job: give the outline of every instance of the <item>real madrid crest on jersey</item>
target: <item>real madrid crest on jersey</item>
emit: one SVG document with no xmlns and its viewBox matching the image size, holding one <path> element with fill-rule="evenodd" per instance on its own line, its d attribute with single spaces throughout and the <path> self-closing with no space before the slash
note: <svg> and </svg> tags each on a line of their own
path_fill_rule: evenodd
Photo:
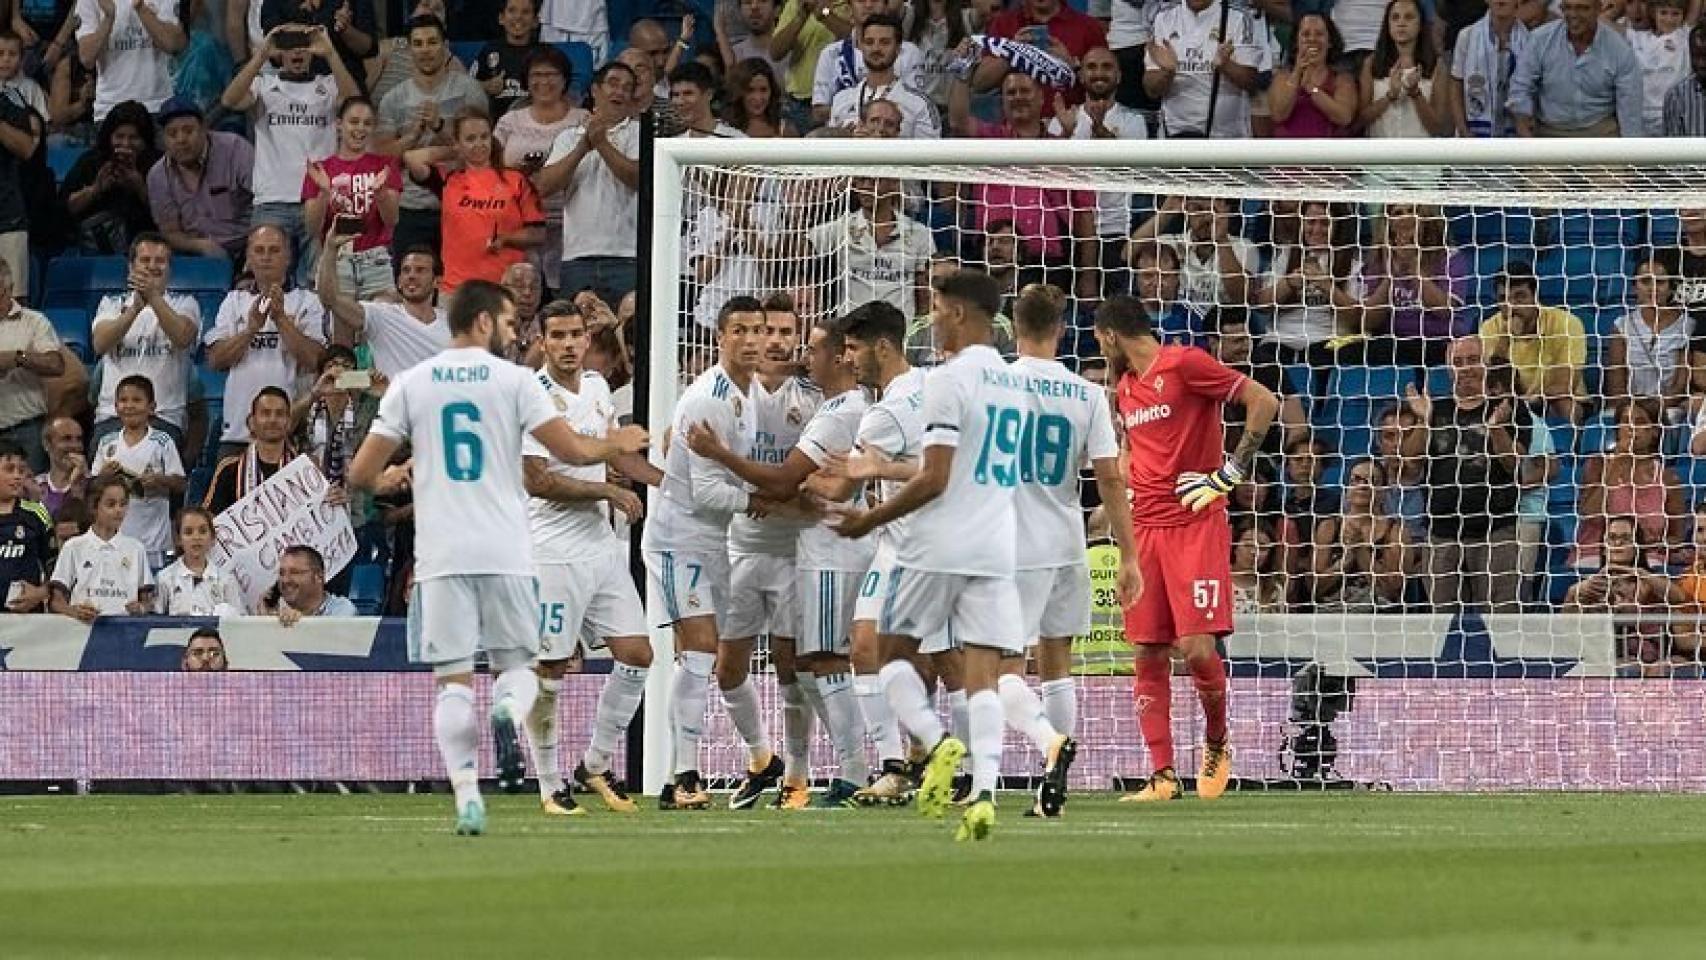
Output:
<svg viewBox="0 0 1706 960">
<path fill-rule="evenodd" d="M 128 556 L 124 556 L 120 558 L 120 566 L 122 570 L 129 571 L 131 564 L 131 558 Z"/>
<path fill-rule="evenodd" d="M 566 413 L 568 408 L 567 400 L 559 394 L 553 394 L 552 398 L 555 406 L 559 413 Z"/>
<path fill-rule="evenodd" d="M 797 427 L 802 425 L 804 419 L 802 412 L 798 406 L 790 406 L 786 415 L 786 422 L 792 426 Z"/>
<path fill-rule="evenodd" d="M 26 535 L 24 528 L 21 525 L 14 528 L 13 538 L 19 540 L 24 539 Z"/>
<path fill-rule="evenodd" d="M 741 398 L 737 395 L 732 398 L 732 404 L 735 415 L 737 418 L 743 415 L 743 407 Z"/>
</svg>

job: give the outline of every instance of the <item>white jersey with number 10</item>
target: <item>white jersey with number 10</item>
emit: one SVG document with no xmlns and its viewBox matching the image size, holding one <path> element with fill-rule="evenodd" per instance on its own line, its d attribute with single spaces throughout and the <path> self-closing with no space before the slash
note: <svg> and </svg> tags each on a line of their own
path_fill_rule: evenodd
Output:
<svg viewBox="0 0 1706 960">
<path fill-rule="evenodd" d="M 452 348 L 398 375 L 384 395 L 371 432 L 412 446 L 412 492 L 416 511 L 415 580 L 474 575 L 535 576 L 522 461 L 523 437 L 560 415 L 534 373 L 478 348 Z"/>
</svg>

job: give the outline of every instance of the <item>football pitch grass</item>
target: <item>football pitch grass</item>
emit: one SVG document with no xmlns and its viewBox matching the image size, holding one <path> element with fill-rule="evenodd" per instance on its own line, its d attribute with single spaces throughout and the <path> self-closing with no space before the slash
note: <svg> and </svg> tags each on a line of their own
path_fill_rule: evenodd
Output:
<svg viewBox="0 0 1706 960">
<path fill-rule="evenodd" d="M 1309 958 L 1706 956 L 1706 799 L 1666 795 L 1554 795 L 1433 796 L 1340 793 L 1244 795 L 1134 809 L 1106 795 L 1077 794 L 1057 823 L 1022 819 L 1023 797 L 1006 796 L 994 837 L 977 845 L 952 842 L 954 819 L 928 822 L 909 809 L 780 812 L 610 813 L 546 820 L 533 797 L 489 797 L 490 833 L 482 838 L 454 838 L 447 796 L 0 797 L 0 954 L 9 958 L 86 956 L 727 957 L 1016 957 L 1249 956 Z"/>
</svg>

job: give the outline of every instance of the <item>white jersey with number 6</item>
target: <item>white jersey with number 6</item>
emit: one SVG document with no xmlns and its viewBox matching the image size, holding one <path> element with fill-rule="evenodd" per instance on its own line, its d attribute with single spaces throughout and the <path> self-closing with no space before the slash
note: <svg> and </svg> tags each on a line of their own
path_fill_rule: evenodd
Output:
<svg viewBox="0 0 1706 960">
<path fill-rule="evenodd" d="M 533 372 L 477 348 L 451 348 L 399 374 L 386 392 L 371 431 L 412 445 L 412 490 L 416 512 L 416 581 L 471 575 L 534 576 L 522 457 L 522 437 L 560 415 Z"/>
<path fill-rule="evenodd" d="M 1116 458 L 1119 451 L 1106 391 L 1072 372 L 1057 361 L 1021 356 L 1010 367 L 1023 377 L 1029 403 L 1021 433 L 1020 477 L 1015 506 L 1018 531 L 1016 569 L 1036 569 L 1084 563 L 1085 559 L 1083 516 L 1079 496 L 1079 472 L 1092 460 Z"/>
<path fill-rule="evenodd" d="M 927 375 L 923 392 L 924 448 L 946 446 L 955 448 L 949 479 L 943 492 L 912 515 L 908 534 L 897 544 L 896 563 L 907 570 L 989 577 L 1013 577 L 1016 546 L 1014 492 L 1020 477 L 1020 453 L 1027 402 L 1023 377 L 1010 369 L 991 345 L 967 346 Z"/>
</svg>

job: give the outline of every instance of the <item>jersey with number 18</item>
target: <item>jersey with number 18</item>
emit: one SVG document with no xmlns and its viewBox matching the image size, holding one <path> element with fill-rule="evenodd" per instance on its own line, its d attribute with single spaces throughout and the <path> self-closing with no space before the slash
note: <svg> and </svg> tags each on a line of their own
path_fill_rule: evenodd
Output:
<svg viewBox="0 0 1706 960">
<path fill-rule="evenodd" d="M 924 448 L 947 446 L 955 448 L 947 488 L 912 515 L 910 529 L 897 548 L 897 563 L 905 569 L 986 577 L 1012 577 L 1017 546 L 1013 496 L 1020 477 L 1020 449 L 1028 404 L 1023 376 L 1012 371 L 991 346 L 979 344 L 962 349 L 926 376 L 923 394 Z"/>
<path fill-rule="evenodd" d="M 1010 367 L 1023 377 L 1029 401 L 1020 435 L 1020 480 L 1015 503 L 1018 532 L 1017 569 L 1038 569 L 1084 563 L 1085 555 L 1083 516 L 1079 493 L 1079 471 L 1091 461 L 1117 458 L 1119 449 L 1106 392 L 1055 361 L 1021 356 Z"/>
<path fill-rule="evenodd" d="M 560 415 L 534 373 L 478 348 L 452 348 L 401 373 L 386 392 L 371 430 L 378 435 L 413 445 L 412 491 L 416 510 L 416 580 L 475 575 L 535 576 L 522 459 L 523 437 Z"/>
</svg>

